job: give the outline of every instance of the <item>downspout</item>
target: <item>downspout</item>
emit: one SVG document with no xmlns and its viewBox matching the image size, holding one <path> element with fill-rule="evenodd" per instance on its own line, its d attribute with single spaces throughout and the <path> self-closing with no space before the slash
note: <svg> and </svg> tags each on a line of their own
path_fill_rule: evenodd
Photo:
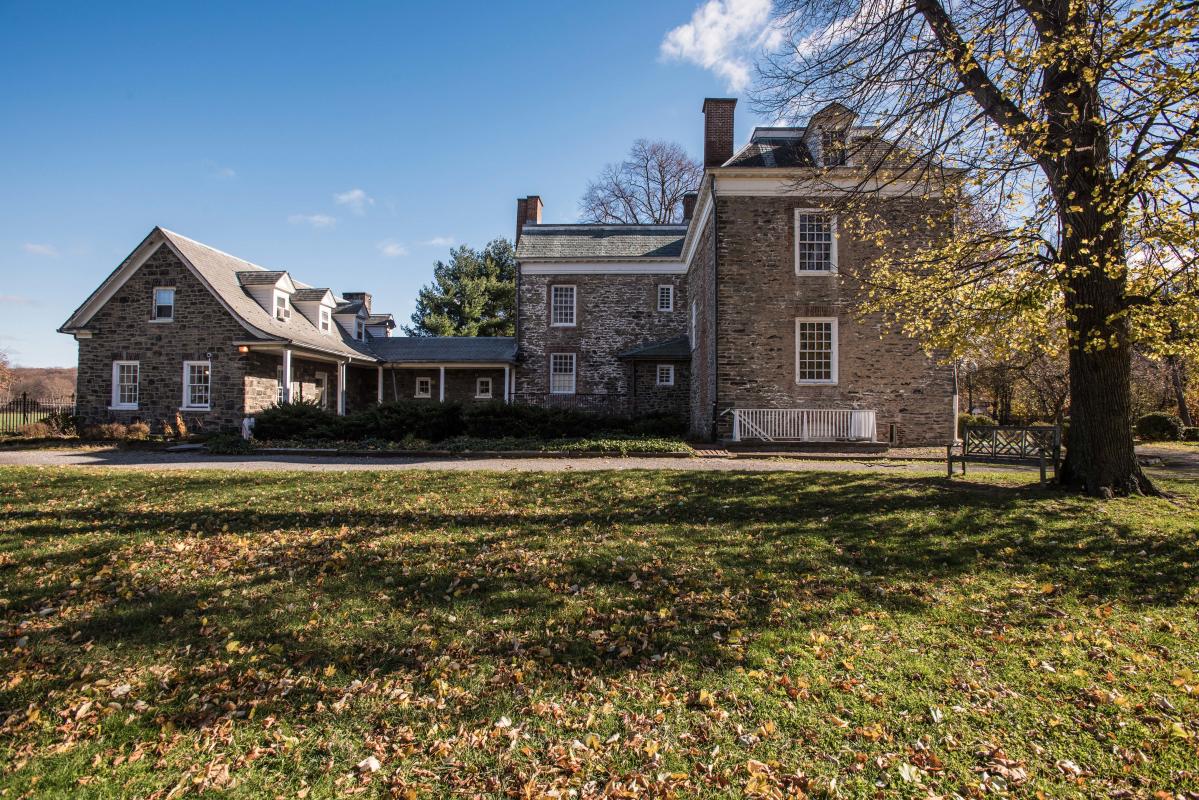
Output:
<svg viewBox="0 0 1199 800">
<path fill-rule="evenodd" d="M 716 177 L 714 174 L 711 178 L 711 195 L 713 208 L 712 217 L 714 240 L 713 245 L 712 312 L 712 367 L 714 384 L 713 389 L 711 417 L 712 431 L 711 439 L 715 441 L 717 437 L 717 424 L 719 409 L 719 362 L 718 358 L 719 324 L 719 254 L 720 239 L 719 230 L 719 208 L 716 187 Z"/>
</svg>

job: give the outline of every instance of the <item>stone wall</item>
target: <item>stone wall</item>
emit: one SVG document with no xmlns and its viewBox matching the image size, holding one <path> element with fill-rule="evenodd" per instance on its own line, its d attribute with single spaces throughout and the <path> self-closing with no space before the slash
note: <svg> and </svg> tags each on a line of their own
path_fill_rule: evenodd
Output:
<svg viewBox="0 0 1199 800">
<path fill-rule="evenodd" d="M 445 371 L 446 390 L 445 401 L 466 404 L 478 402 L 503 401 L 504 371 L 502 367 L 491 368 L 481 367 L 453 368 L 448 366 Z M 431 382 L 430 402 L 439 402 L 439 367 L 405 367 L 396 369 L 387 368 L 384 375 L 385 401 L 421 399 L 414 396 L 417 377 L 428 377 Z M 490 377 L 492 381 L 492 399 L 476 398 L 476 382 L 479 377 Z"/>
<path fill-rule="evenodd" d="M 689 403 L 690 435 L 698 439 L 709 440 L 714 435 L 715 371 L 715 330 L 713 310 L 715 306 L 715 242 L 715 225 L 710 217 L 706 223 L 687 273 L 689 295 L 696 308 L 696 342 L 691 342 L 692 354 L 690 369 Z"/>
<path fill-rule="evenodd" d="M 524 402 L 555 402 L 549 398 L 549 352 L 572 352 L 576 354 L 576 396 L 602 395 L 627 399 L 630 394 L 629 380 L 631 373 L 617 357 L 619 353 L 644 345 L 671 339 L 686 332 L 688 303 L 685 276 L 676 274 L 621 275 L 606 273 L 581 275 L 522 275 L 520 281 L 520 320 L 519 363 L 516 379 L 517 393 Z M 576 287 L 576 325 L 571 327 L 551 327 L 548 323 L 548 294 L 551 285 L 572 285 Z M 657 312 L 657 287 L 666 284 L 674 286 L 674 307 L 672 312 Z M 576 402 L 582 407 L 587 401 L 580 396 Z"/>
<path fill-rule="evenodd" d="M 658 414 L 677 416 L 681 420 L 689 420 L 690 396 L 690 363 L 683 361 L 678 362 L 670 361 L 637 361 L 630 364 L 628 368 L 634 376 L 632 380 L 633 387 L 632 410 L 636 416 Z M 674 386 L 658 386 L 656 380 L 657 367 L 659 363 L 671 364 L 675 367 Z"/>
<path fill-rule="evenodd" d="M 717 407 L 795 407 L 875 409 L 878 413 L 878 438 L 886 440 L 891 424 L 896 425 L 899 445 L 942 445 L 950 439 L 956 411 L 952 406 L 954 379 L 952 367 L 937 364 L 923 353 L 918 342 L 899 333 L 885 330 L 880 316 L 856 317 L 865 289 L 851 274 L 864 277 L 866 264 L 877 255 L 875 243 L 842 235 L 838 242 L 839 274 L 796 276 L 794 258 L 794 209 L 822 207 L 819 198 L 722 196 L 719 201 Z M 839 379 L 834 386 L 796 384 L 795 318 L 819 316 L 838 318 Z M 916 231 L 921 227 L 910 223 L 927 208 L 920 200 L 882 200 L 875 208 L 892 231 Z M 731 436 L 731 419 L 718 419 L 718 437 Z"/>
<path fill-rule="evenodd" d="M 173 422 L 177 413 L 181 413 L 193 431 L 234 430 L 241 424 L 244 391 L 243 380 L 249 355 L 239 354 L 232 342 L 247 337 L 246 329 L 237 322 L 166 246 L 161 246 L 88 322 L 92 337 L 79 340 L 78 414 L 85 423 L 145 421 L 158 431 L 163 420 Z M 211 360 L 211 411 L 180 411 L 183 399 L 183 362 L 187 360 Z M 134 410 L 110 410 L 114 360 L 139 361 L 140 368 L 138 409 Z M 174 322 L 151 322 L 154 287 L 175 287 Z"/>
</svg>

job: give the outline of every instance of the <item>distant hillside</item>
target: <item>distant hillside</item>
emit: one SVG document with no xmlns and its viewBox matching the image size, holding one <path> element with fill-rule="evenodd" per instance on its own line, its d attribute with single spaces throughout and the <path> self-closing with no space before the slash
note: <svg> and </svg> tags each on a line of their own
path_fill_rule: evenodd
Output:
<svg viewBox="0 0 1199 800">
<path fill-rule="evenodd" d="M 12 383 L 2 392 L 12 396 L 20 396 L 23 392 L 32 397 L 57 397 L 75 394 L 77 368 L 40 368 L 12 367 Z"/>
</svg>

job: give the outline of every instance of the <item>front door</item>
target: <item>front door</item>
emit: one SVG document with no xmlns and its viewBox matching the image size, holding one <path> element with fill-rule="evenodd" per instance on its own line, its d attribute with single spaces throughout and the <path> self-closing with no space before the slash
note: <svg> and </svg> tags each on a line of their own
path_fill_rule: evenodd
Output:
<svg viewBox="0 0 1199 800">
<path fill-rule="evenodd" d="M 328 409 L 328 373 L 319 371 L 315 373 L 315 399 L 318 406 L 324 409 Z"/>
</svg>

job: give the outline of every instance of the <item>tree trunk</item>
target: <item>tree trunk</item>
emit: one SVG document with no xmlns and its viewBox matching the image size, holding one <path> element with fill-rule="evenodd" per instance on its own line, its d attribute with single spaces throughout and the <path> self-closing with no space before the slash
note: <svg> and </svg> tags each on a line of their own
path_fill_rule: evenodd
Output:
<svg viewBox="0 0 1199 800">
<path fill-rule="evenodd" d="M 1187 405 L 1186 390 L 1186 381 L 1185 366 L 1179 356 L 1170 356 L 1167 360 L 1170 371 L 1170 378 L 1178 410 L 1178 415 L 1185 426 L 1190 427 L 1194 425 Z"/>
</svg>

